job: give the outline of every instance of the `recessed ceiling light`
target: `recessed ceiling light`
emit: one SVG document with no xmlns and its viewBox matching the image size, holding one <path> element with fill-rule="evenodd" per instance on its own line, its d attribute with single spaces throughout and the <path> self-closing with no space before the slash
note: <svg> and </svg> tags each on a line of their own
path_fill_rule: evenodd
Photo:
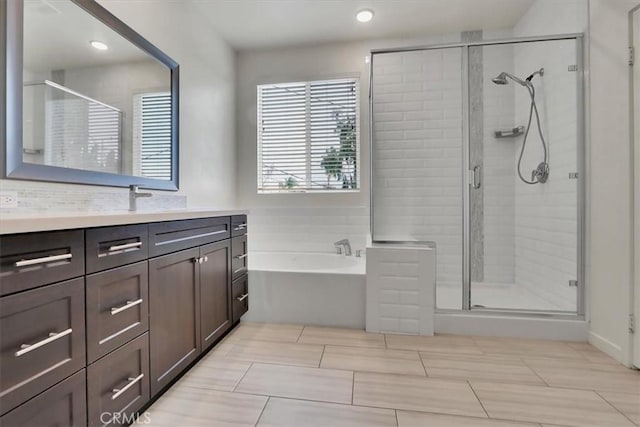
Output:
<svg viewBox="0 0 640 427">
<path fill-rule="evenodd" d="M 360 22 L 369 22 L 373 18 L 374 14 L 373 10 L 367 9 L 363 9 L 356 14 L 356 19 Z"/>
<path fill-rule="evenodd" d="M 94 40 L 92 41 L 90 41 L 91 46 L 98 50 L 107 50 L 109 49 L 108 45 L 103 42 Z"/>
</svg>

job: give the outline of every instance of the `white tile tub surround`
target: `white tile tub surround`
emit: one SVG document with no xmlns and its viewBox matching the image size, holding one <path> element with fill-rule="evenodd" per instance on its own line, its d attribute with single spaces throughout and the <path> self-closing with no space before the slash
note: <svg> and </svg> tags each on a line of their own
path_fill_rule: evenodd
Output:
<svg viewBox="0 0 640 427">
<path fill-rule="evenodd" d="M 364 258 L 326 253 L 298 252 L 255 252 L 250 245 L 249 262 L 249 311 L 243 316 L 242 321 L 270 323 L 290 323 L 363 329 L 365 325 L 365 277 Z M 251 228 L 249 236 L 254 233 L 252 215 Z"/>
<path fill-rule="evenodd" d="M 350 240 L 353 253 L 358 249 L 365 249 L 369 232 L 369 207 L 289 207 L 275 208 L 257 207 L 251 209 L 251 231 L 248 235 L 250 251 L 285 251 L 308 252 L 335 253 L 334 242 L 346 238 Z"/>
<path fill-rule="evenodd" d="M 403 247 L 376 245 L 367 249 L 366 264 L 366 332 L 400 333 L 405 334 L 434 335 L 435 281 L 436 272 L 435 249 L 424 247 Z"/>
</svg>

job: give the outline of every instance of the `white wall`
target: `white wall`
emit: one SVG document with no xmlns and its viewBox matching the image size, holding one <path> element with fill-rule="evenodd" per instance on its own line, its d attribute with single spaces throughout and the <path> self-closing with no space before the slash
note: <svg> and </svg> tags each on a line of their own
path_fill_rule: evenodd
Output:
<svg viewBox="0 0 640 427">
<path fill-rule="evenodd" d="M 157 192 L 159 206 L 176 207 L 184 202 L 185 195 L 189 206 L 230 207 L 235 205 L 235 108 L 234 104 L 235 72 L 235 57 L 233 51 L 192 8 L 189 2 L 157 2 L 151 8 L 148 2 L 133 2 L 118 0 L 102 0 L 101 4 L 170 56 L 180 64 L 180 189 L 179 193 Z M 74 210 L 91 209 L 98 205 L 107 208 L 125 208 L 127 201 L 127 190 L 114 188 L 7 180 L 0 180 L 1 189 L 18 191 L 21 209 L 3 209 L 2 213 L 21 212 L 25 210 Z M 169 197 L 177 195 L 179 200 L 169 201 Z"/>
<path fill-rule="evenodd" d="M 631 339 L 628 330 L 628 317 L 631 305 L 632 251 L 632 211 L 631 202 L 632 180 L 629 114 L 629 99 L 630 95 L 628 57 L 628 12 L 638 4 L 638 0 L 590 0 L 590 127 L 590 184 L 589 219 L 590 249 L 587 261 L 590 290 L 590 315 L 591 321 L 590 342 L 625 364 L 630 364 Z"/>
</svg>

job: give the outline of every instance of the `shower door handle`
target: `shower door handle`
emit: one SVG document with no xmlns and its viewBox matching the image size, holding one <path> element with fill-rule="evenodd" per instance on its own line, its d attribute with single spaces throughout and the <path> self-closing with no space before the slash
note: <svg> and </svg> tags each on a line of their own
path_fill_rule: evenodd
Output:
<svg viewBox="0 0 640 427">
<path fill-rule="evenodd" d="M 474 189 L 479 189 L 481 186 L 481 168 L 479 165 L 475 165 L 473 169 L 472 174 L 472 185 Z"/>
</svg>

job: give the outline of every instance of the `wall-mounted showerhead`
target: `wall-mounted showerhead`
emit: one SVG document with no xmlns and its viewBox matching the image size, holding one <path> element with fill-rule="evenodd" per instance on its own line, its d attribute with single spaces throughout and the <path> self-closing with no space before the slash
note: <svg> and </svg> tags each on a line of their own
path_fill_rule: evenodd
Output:
<svg viewBox="0 0 640 427">
<path fill-rule="evenodd" d="M 499 85 L 504 85 L 508 84 L 508 82 L 507 78 L 509 78 L 515 82 L 521 85 L 526 87 L 528 85 L 528 81 L 524 81 L 517 77 L 509 73 L 505 72 L 501 72 L 499 75 L 492 79 L 492 82 Z"/>
<path fill-rule="evenodd" d="M 492 82 L 499 85 L 504 85 L 508 84 L 507 78 L 509 78 L 515 82 L 521 85 L 526 87 L 530 83 L 534 76 L 538 75 L 543 76 L 544 74 L 544 68 L 542 68 L 529 75 L 524 81 L 517 77 L 512 74 L 506 72 L 502 72 L 497 76 L 492 79 Z"/>
<path fill-rule="evenodd" d="M 499 85 L 504 85 L 508 84 L 508 82 L 506 78 L 507 73 L 503 72 L 500 73 L 500 74 L 492 79 L 492 82 Z"/>
</svg>

